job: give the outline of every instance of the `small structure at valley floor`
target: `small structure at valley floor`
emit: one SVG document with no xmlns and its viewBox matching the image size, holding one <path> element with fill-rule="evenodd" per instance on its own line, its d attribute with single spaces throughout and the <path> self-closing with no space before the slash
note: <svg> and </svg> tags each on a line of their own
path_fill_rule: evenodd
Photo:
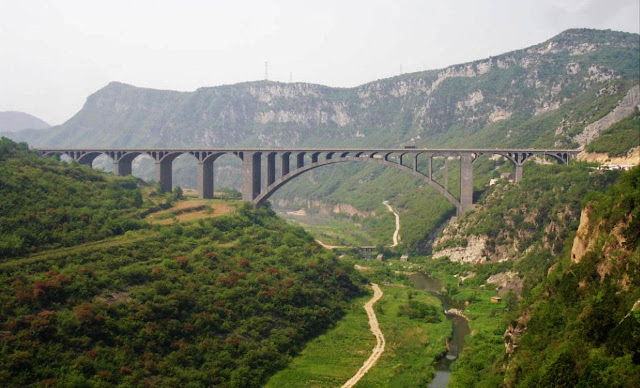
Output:
<svg viewBox="0 0 640 388">
<path fill-rule="evenodd" d="M 402 254 L 400 261 L 403 262 L 407 262 L 409 257 L 409 254 L 407 253 L 403 253 L 405 254 Z"/>
<path fill-rule="evenodd" d="M 380 253 L 379 253 L 376 258 L 378 262 L 379 261 L 382 262 L 384 258 L 384 254 Z"/>
<path fill-rule="evenodd" d="M 511 173 L 503 173 L 501 174 L 500 175 L 500 179 L 504 179 L 508 181 L 509 182 L 513 182 L 513 174 Z"/>
<path fill-rule="evenodd" d="M 491 297 L 491 303 L 500 303 L 502 299 L 501 297 Z"/>
</svg>

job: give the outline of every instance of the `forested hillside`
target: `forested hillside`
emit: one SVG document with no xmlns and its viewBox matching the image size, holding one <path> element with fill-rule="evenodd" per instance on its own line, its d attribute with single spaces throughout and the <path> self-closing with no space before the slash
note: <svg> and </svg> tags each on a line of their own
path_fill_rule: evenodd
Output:
<svg viewBox="0 0 640 388">
<path fill-rule="evenodd" d="M 0 264 L 0 380 L 3 386 L 226 386 L 243 387 L 256 386 L 287 363 L 291 355 L 299 351 L 305 342 L 327 329 L 339 319 L 348 300 L 361 294 L 360 278 L 349 265 L 339 262 L 334 254 L 321 249 L 303 229 L 289 226 L 269 209 L 254 210 L 250 205 L 242 205 L 234 213 L 182 225 L 146 227 L 138 231 L 125 227 L 116 231 L 100 229 L 105 215 L 116 223 L 131 221 L 136 228 L 144 225 L 128 216 L 139 208 L 141 193 L 134 180 L 117 178 L 52 159 L 37 159 L 21 145 L 2 140 L 2 194 L 12 200 L 3 203 L 2 223 L 12 221 L 1 231 L 3 239 L 15 232 L 7 228 L 28 222 L 26 231 L 11 239 L 11 256 L 22 255 L 35 243 L 41 252 L 33 256 L 9 258 L 4 252 Z M 128 231 L 125 235 L 88 244 L 78 244 Z M 31 216 L 35 209 L 44 209 L 48 217 Z M 39 196 L 28 196 L 28 187 L 41 192 Z M 92 230 L 94 235 L 83 235 L 83 229 Z M 53 238 L 42 237 L 49 228 Z M 68 186 L 55 192 L 55 184 Z"/>
<path fill-rule="evenodd" d="M 448 281 L 447 291 L 455 300 L 469 304 L 464 311 L 470 319 L 472 334 L 461 358 L 454 364 L 452 382 L 455 387 L 480 386 L 490 387 L 507 386 L 638 386 L 640 375 L 640 287 L 640 228 L 637 224 L 640 201 L 640 166 L 623 173 L 597 171 L 583 164 L 571 166 L 537 166 L 518 184 L 497 185 L 491 188 L 475 210 L 447 228 L 436 242 L 434 259 L 427 259 L 424 268 Z M 503 296 L 506 310 L 489 309 L 481 303 L 493 293 Z"/>
<path fill-rule="evenodd" d="M 640 166 L 636 168 L 622 175 L 618 183 L 604 194 L 594 193 L 586 199 L 580 227 L 573 242 L 572 250 L 564 252 L 558 265 L 524 302 L 520 312 L 530 318 L 514 324 L 524 334 L 508 339 L 516 344 L 516 349 L 505 362 L 505 381 L 507 385 L 526 386 L 589 386 L 632 387 L 640 385 Z"/>
<path fill-rule="evenodd" d="M 29 150 L 26 144 L 18 144 L 4 137 L 0 141 L 0 235 L 0 262 L 5 259 L 47 248 L 72 245 L 122 234 L 128 231 L 142 228 L 146 225 L 134 216 L 143 206 L 143 199 L 134 177 L 120 178 L 92 171 L 79 165 L 62 163 L 52 158 L 41 158 Z"/>
</svg>

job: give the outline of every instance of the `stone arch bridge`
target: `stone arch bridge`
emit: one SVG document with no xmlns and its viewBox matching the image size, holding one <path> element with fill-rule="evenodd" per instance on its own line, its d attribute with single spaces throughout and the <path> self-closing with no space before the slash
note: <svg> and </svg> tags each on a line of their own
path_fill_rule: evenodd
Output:
<svg viewBox="0 0 640 388">
<path fill-rule="evenodd" d="M 473 162 L 483 155 L 499 155 L 509 160 L 515 167 L 515 180 L 520 181 L 524 162 L 534 156 L 548 157 L 562 164 L 566 164 L 579 152 L 575 150 L 535 149 L 435 149 L 403 148 L 395 149 L 373 148 L 362 149 L 354 148 L 293 148 L 289 149 L 269 148 L 226 148 L 208 149 L 186 148 L 52 148 L 36 150 L 40 156 L 66 154 L 79 164 L 90 166 L 98 156 L 106 155 L 113 160 L 114 174 L 123 176 L 131 174 L 133 160 L 142 155 L 148 155 L 155 160 L 155 179 L 165 191 L 172 191 L 172 163 L 179 155 L 190 154 L 197 160 L 197 173 L 200 198 L 213 198 L 214 188 L 214 161 L 224 154 L 233 154 L 242 161 L 242 199 L 258 206 L 262 204 L 283 185 L 304 173 L 325 165 L 344 162 L 367 161 L 394 167 L 414 175 L 443 195 L 456 207 L 459 216 L 473 208 Z M 460 191 L 458 197 L 450 192 L 448 185 L 447 165 L 450 159 L 460 159 Z M 444 185 L 433 179 L 433 164 L 434 158 L 444 159 Z M 422 171 L 419 167 L 420 160 L 427 161 L 426 171 Z"/>
</svg>

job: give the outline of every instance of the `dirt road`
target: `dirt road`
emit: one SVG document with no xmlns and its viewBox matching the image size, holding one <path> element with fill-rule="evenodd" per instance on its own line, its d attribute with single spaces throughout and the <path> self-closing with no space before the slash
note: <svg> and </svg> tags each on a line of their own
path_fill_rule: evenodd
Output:
<svg viewBox="0 0 640 388">
<path fill-rule="evenodd" d="M 385 349 L 385 341 L 384 336 L 379 327 L 376 315 L 373 309 L 373 305 L 384 295 L 382 291 L 377 284 L 372 283 L 372 287 L 374 291 L 374 296 L 364 306 L 365 309 L 369 318 L 370 329 L 376 338 L 377 342 L 376 346 L 374 347 L 370 356 L 354 376 L 344 384 L 341 388 L 349 388 L 355 386 L 364 375 L 368 372 L 370 368 L 374 366 Z"/>
<path fill-rule="evenodd" d="M 393 210 L 394 209 L 390 206 L 388 201 L 383 201 L 383 204 L 387 207 L 389 211 L 393 213 L 395 217 L 395 230 L 393 236 L 393 243 L 394 244 L 389 247 L 395 247 L 398 245 L 399 241 L 400 219 L 399 214 Z"/>
</svg>

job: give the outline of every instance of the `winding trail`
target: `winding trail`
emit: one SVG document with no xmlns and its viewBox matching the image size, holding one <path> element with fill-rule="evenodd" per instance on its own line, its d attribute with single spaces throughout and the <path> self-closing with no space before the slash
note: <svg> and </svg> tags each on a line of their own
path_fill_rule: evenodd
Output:
<svg viewBox="0 0 640 388">
<path fill-rule="evenodd" d="M 372 353 L 355 375 L 344 384 L 341 388 L 349 388 L 355 386 L 368 371 L 372 367 L 375 365 L 385 348 L 385 338 L 379 327 L 378 320 L 372 306 L 384 295 L 382 291 L 377 284 L 372 283 L 372 287 L 374 291 L 374 296 L 364 306 L 365 309 L 369 318 L 369 324 L 372 332 L 376 338 L 377 342 L 376 346 L 373 348 Z"/>
<path fill-rule="evenodd" d="M 399 244 L 399 240 L 400 218 L 398 213 L 394 211 L 392 207 L 390 206 L 388 200 L 387 202 L 386 200 L 382 202 L 388 209 L 391 212 L 395 215 L 395 230 L 393 236 L 393 243 L 394 244 L 389 247 L 395 247 Z"/>
</svg>

